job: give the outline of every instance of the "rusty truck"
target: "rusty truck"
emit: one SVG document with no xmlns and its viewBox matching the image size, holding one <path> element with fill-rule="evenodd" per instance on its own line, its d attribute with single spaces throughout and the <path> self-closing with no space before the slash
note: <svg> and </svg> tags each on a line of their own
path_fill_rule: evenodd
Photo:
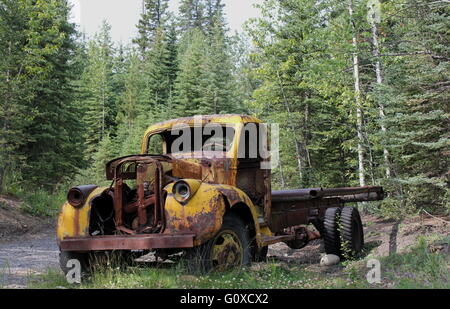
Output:
<svg viewBox="0 0 450 309">
<path fill-rule="evenodd" d="M 118 158 L 106 164 L 106 176 L 109 186 L 88 185 L 70 188 L 58 220 L 57 231 L 61 268 L 67 273 L 67 261 L 78 258 L 85 272 L 90 268 L 92 258 L 105 253 L 118 252 L 126 256 L 154 253 L 160 260 L 174 255 L 183 256 L 190 267 L 209 271 L 249 265 L 253 261 L 262 261 L 266 258 L 269 245 L 283 242 L 293 249 L 304 248 L 311 240 L 323 238 L 326 253 L 340 256 L 361 254 L 364 243 L 363 227 L 357 207 L 345 206 L 349 203 L 382 200 L 384 195 L 382 187 L 317 188 L 271 191 L 271 168 L 262 168 L 262 164 L 271 162 L 271 158 L 260 151 L 250 153 L 251 145 L 263 150 L 260 144 L 269 144 L 267 127 L 258 118 L 242 115 L 213 115 L 172 120 L 152 125 L 143 136 L 141 154 Z M 214 137 L 213 130 L 205 130 L 211 124 L 224 134 Z M 251 137 L 248 129 L 251 125 L 262 139 Z M 184 140 L 192 141 L 191 145 L 180 146 L 179 139 L 184 134 Z M 199 131 L 200 137 L 193 138 Z"/>
</svg>

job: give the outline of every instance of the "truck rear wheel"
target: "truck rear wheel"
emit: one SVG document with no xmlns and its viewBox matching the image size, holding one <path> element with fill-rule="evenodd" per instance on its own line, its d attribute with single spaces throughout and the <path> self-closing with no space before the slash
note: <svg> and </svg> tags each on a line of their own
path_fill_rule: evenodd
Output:
<svg viewBox="0 0 450 309">
<path fill-rule="evenodd" d="M 202 245 L 188 250 L 187 255 L 188 270 L 191 272 L 198 272 L 203 273 L 215 270 L 220 271 L 251 264 L 251 250 L 249 233 L 244 223 L 240 217 L 233 213 L 229 213 L 224 216 L 222 227 L 219 232 L 213 238 Z"/>
<path fill-rule="evenodd" d="M 342 242 L 341 247 L 342 254 L 349 258 L 354 258 L 360 255 L 362 251 L 364 244 L 364 236 L 362 223 L 361 218 L 359 212 L 356 208 L 352 207 L 343 207 L 340 218 L 341 232 L 341 238 Z"/>
<path fill-rule="evenodd" d="M 336 207 L 337 208 L 329 208 L 326 210 L 324 222 L 323 237 L 326 254 L 332 254 L 340 256 L 341 252 L 341 243 L 339 229 L 339 220 L 341 213 L 341 209 Z"/>
</svg>

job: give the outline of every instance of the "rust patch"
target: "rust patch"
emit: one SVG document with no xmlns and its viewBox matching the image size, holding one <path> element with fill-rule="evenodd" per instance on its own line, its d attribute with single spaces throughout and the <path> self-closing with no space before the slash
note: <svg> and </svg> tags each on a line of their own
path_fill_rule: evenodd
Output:
<svg viewBox="0 0 450 309">
<path fill-rule="evenodd" d="M 208 202 L 210 211 L 203 211 L 194 216 L 184 216 L 184 211 L 180 217 L 175 217 L 169 216 L 166 212 L 167 222 L 167 228 L 166 233 L 175 233 L 179 232 L 186 233 L 192 233 L 196 235 L 196 246 L 212 238 L 220 227 L 222 222 L 222 219 L 225 209 L 224 201 L 222 195 L 216 195 Z M 208 207 L 203 208 L 208 210 Z"/>
</svg>

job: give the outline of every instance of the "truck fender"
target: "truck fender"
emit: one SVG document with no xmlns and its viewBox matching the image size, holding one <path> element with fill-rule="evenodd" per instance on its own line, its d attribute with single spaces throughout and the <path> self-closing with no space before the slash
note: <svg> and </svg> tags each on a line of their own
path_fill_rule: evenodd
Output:
<svg viewBox="0 0 450 309">
<path fill-rule="evenodd" d="M 255 237 L 258 244 L 260 244 L 261 240 L 261 234 L 260 227 L 258 223 L 258 214 L 256 208 L 251 200 L 246 193 L 239 189 L 231 186 L 221 186 L 216 189 L 224 196 L 227 203 L 227 211 L 236 211 L 237 214 L 249 224 L 251 224 L 250 229 L 254 235 L 251 235 L 252 238 Z"/>
<path fill-rule="evenodd" d="M 107 188 L 103 187 L 104 188 L 98 187 L 89 193 L 83 205 L 79 207 L 75 207 L 66 202 L 63 206 L 57 221 L 57 237 L 58 241 L 62 240 L 67 237 L 78 237 L 89 236 L 90 213 L 91 213 L 92 202 L 95 198 L 100 196 Z"/>
<path fill-rule="evenodd" d="M 207 184 L 203 183 L 195 194 L 186 204 L 182 205 L 175 200 L 172 191 L 173 184 L 168 185 L 165 189 L 167 193 L 167 198 L 165 204 L 166 220 L 166 228 L 164 233 L 169 234 L 187 232 L 196 234 L 194 242 L 195 246 L 201 245 L 215 236 L 222 226 L 224 216 L 226 212 L 235 209 L 239 215 L 247 214 L 245 218 L 250 217 L 252 220 L 251 224 L 255 226 L 256 234 L 260 231 L 255 222 L 257 222 L 257 213 L 251 201 L 245 193 L 234 187 L 226 185 Z"/>
</svg>

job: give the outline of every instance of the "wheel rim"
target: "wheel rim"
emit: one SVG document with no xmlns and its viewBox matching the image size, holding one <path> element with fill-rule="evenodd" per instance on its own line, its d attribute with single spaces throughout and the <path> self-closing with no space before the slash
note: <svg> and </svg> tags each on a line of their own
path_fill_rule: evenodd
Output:
<svg viewBox="0 0 450 309">
<path fill-rule="evenodd" d="M 211 259 L 213 268 L 217 270 L 223 270 L 235 267 L 241 265 L 243 261 L 243 247 L 241 242 L 239 238 L 236 233 L 230 230 L 224 230 L 216 236 L 212 245 L 211 250 Z"/>
</svg>

